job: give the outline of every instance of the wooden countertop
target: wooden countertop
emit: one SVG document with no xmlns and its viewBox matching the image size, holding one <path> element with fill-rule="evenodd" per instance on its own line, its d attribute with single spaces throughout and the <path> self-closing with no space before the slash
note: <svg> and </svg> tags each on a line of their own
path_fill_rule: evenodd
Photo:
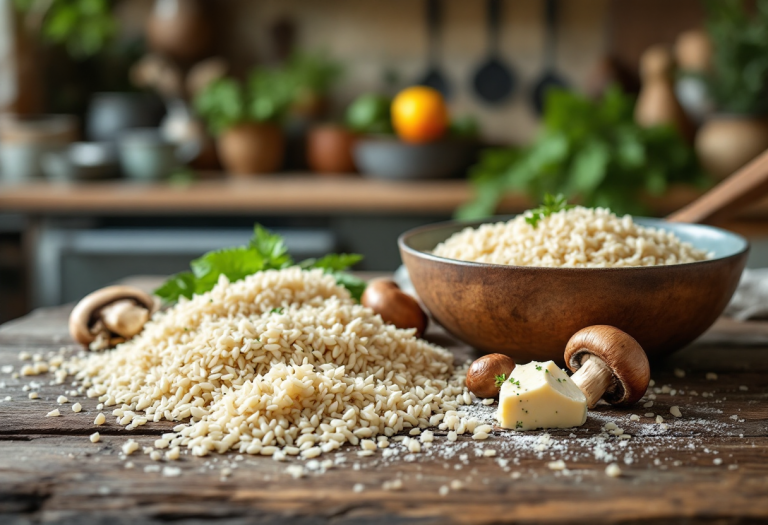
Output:
<svg viewBox="0 0 768 525">
<path fill-rule="evenodd" d="M 363 213 L 430 215 L 451 215 L 457 207 L 472 199 L 472 189 L 467 180 L 403 181 L 389 181 L 369 179 L 358 176 L 324 176 L 286 173 L 245 179 L 227 178 L 205 179 L 186 184 L 153 183 L 143 184 L 123 180 L 58 184 L 42 182 L 17 185 L 0 185 L 0 212 L 12 212 L 39 215 L 184 215 L 293 214 L 326 214 Z M 699 194 L 691 188 L 676 187 L 660 198 L 647 199 L 656 216 L 663 216 L 692 201 Z M 511 194 L 505 197 L 499 208 L 499 213 L 516 213 L 532 207 L 531 201 L 523 195 Z M 761 221 L 768 218 L 768 199 L 740 213 L 739 219 Z"/>
<path fill-rule="evenodd" d="M 496 458 L 475 456 L 476 443 L 468 435 L 460 436 L 461 451 L 450 458 L 422 452 L 409 461 L 357 456 L 358 447 L 346 446 L 338 453 L 348 461 L 324 474 L 312 473 L 295 480 L 285 470 L 296 458 L 284 463 L 260 456 L 237 458 L 237 454 L 200 458 L 185 455 L 171 466 L 182 469 L 179 477 L 163 477 L 162 466 L 139 451 L 130 457 L 132 470 L 119 458 L 120 446 L 130 437 L 147 447 L 172 424 L 150 424 L 127 432 L 108 414 L 98 445 L 89 441 L 98 400 L 70 396 L 70 404 L 58 406 L 55 397 L 70 388 L 50 385 L 48 376 L 16 379 L 2 372 L 0 381 L 0 523 L 62 522 L 83 524 L 108 523 L 200 523 L 215 519 L 229 524 L 260 523 L 482 524 L 537 521 L 558 522 L 643 522 L 648 520 L 734 523 L 768 520 L 768 349 L 765 324 L 727 322 L 719 337 L 753 331 L 752 346 L 697 345 L 680 352 L 653 373 L 657 388 L 668 384 L 676 393 L 659 393 L 650 408 L 620 409 L 600 405 L 577 433 L 579 438 L 595 437 L 604 423 L 614 421 L 633 437 L 625 444 L 612 437 L 597 447 L 594 440 L 569 438 L 570 431 L 550 431 L 552 445 L 542 451 L 520 443 L 515 433 L 496 431 L 482 446 L 499 451 Z M 0 366 L 20 367 L 18 352 L 43 353 L 72 347 L 66 332 L 67 307 L 42 310 L 0 328 Z M 462 360 L 473 355 L 471 350 L 434 329 L 427 337 L 450 348 Z M 607 478 L 601 451 L 614 455 L 624 474 L 620 478 Z M 659 413 L 670 426 L 666 432 L 649 416 L 631 422 L 630 414 Z M 34 380 L 41 383 L 38 400 L 30 400 L 22 387 Z M 438 489 L 458 478 L 466 488 L 441 496 Z M 403 491 L 382 490 L 383 482 L 401 478 Z M 549 470 L 547 463 L 563 459 L 568 471 Z M 445 446 L 444 432 L 437 431 L 434 452 Z M 61 408 L 64 417 L 44 418 L 52 408 Z M 674 405 L 681 407 L 682 418 L 671 417 L 669 410 Z M 82 403 L 82 413 L 71 412 L 71 401 Z M 544 432 L 526 433 L 534 444 Z M 359 482 L 366 487 L 361 493 L 351 490 Z M 705 378 L 710 371 L 718 374 L 717 381 Z M 222 477 L 224 467 L 231 469 L 231 475 Z"/>
</svg>

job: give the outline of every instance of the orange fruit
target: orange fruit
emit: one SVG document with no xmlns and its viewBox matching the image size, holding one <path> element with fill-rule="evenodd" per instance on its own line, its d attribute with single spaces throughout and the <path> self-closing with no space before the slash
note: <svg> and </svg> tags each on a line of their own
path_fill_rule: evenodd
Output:
<svg viewBox="0 0 768 525">
<path fill-rule="evenodd" d="M 391 110 L 393 126 L 397 134 L 403 141 L 413 143 L 424 143 L 439 139 L 445 132 L 448 126 L 448 112 L 442 95 L 437 91 L 431 88 L 422 86 L 413 86 L 400 92 L 393 101 Z"/>
</svg>

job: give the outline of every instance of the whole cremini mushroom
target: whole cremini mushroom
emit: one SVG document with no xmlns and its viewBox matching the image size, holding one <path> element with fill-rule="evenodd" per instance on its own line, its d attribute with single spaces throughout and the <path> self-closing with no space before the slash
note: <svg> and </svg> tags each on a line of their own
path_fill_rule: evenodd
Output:
<svg viewBox="0 0 768 525">
<path fill-rule="evenodd" d="M 379 314 L 386 323 L 392 324 L 401 329 L 416 328 L 416 336 L 421 336 L 425 331 L 428 320 L 427 316 L 414 298 L 402 291 L 396 283 L 390 279 L 381 278 L 372 280 L 367 286 L 361 298 L 362 305 L 372 309 L 375 313 Z"/>
<path fill-rule="evenodd" d="M 614 405 L 630 405 L 636 403 L 645 393 L 650 381 L 650 366 L 645 352 L 635 339 L 626 333 L 614 327 L 605 325 L 597 325 L 582 329 L 572 336 L 567 345 L 564 356 L 566 364 L 574 373 L 571 377 L 587 398 L 587 405 L 591 410 L 601 398 Z"/>
<path fill-rule="evenodd" d="M 128 286 L 117 285 L 103 288 L 93 292 L 82 299 L 71 312 L 69 320 L 69 331 L 74 340 L 93 350 L 101 350 L 112 347 L 133 337 L 141 331 L 155 309 L 155 303 L 151 295 L 139 289 Z"/>
<path fill-rule="evenodd" d="M 495 353 L 483 356 L 474 361 L 469 367 L 466 378 L 466 385 L 469 390 L 479 398 L 493 398 L 499 395 L 501 384 L 509 378 L 516 365 L 513 359 L 508 356 L 501 354 Z"/>
</svg>

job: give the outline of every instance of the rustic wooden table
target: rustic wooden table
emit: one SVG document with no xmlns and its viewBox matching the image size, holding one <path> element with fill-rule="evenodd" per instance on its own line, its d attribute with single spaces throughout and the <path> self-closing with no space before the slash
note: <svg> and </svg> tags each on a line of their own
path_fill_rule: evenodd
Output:
<svg viewBox="0 0 768 525">
<path fill-rule="evenodd" d="M 768 334 L 765 326 L 724 323 L 709 336 L 711 341 L 749 332 L 750 346 L 699 344 L 677 354 L 654 370 L 656 396 L 652 406 L 621 410 L 599 405 L 582 429 L 531 433 L 495 432 L 489 440 L 478 444 L 466 436 L 451 445 L 438 433 L 434 447 L 419 454 L 359 457 L 357 446 L 330 455 L 337 465 L 324 472 L 314 463 L 293 459 L 284 463 L 266 457 L 229 455 L 201 458 L 184 455 L 172 464 L 154 462 L 140 451 L 121 459 L 120 446 L 130 437 L 147 447 L 171 424 L 149 424 L 130 432 L 115 424 L 113 416 L 100 428 L 101 442 L 90 443 L 97 400 L 70 396 L 70 404 L 58 406 L 55 398 L 72 387 L 50 385 L 51 376 L 13 378 L 23 363 L 18 353 L 43 354 L 73 347 L 66 333 L 67 307 L 42 310 L 0 328 L 0 483 L 0 523 L 200 523 L 210 521 L 229 524 L 252 523 L 491 523 L 536 521 L 557 522 L 637 522 L 650 520 L 730 523 L 768 520 Z M 429 337 L 451 348 L 461 360 L 472 356 L 472 351 L 435 330 Z M 634 436 L 627 441 L 597 438 L 609 420 Z M 294 462 L 306 466 L 306 476 L 294 480 L 285 469 Z M 619 464 L 623 473 L 619 478 L 608 477 L 604 471 L 611 460 Z M 385 490 L 382 485 L 400 478 L 401 490 Z M 563 459 L 567 470 L 551 470 L 549 462 Z M 668 430 L 644 413 L 662 414 Z M 64 417 L 45 418 L 46 412 L 59 407 Z M 671 417 L 670 406 L 680 406 L 682 418 Z M 496 457 L 480 457 L 478 450 L 496 450 Z M 456 479 L 464 486 L 441 495 Z M 29 400 L 28 386 L 39 393 L 39 400 Z M 82 413 L 71 411 L 73 401 L 82 403 Z M 165 466 L 180 467 L 180 475 L 173 471 L 162 471 Z"/>
</svg>

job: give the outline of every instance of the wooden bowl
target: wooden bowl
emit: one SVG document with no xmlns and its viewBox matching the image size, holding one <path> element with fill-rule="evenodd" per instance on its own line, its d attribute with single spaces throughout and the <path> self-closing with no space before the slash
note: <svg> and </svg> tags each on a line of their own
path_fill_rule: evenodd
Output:
<svg viewBox="0 0 768 525">
<path fill-rule="evenodd" d="M 400 236 L 398 242 L 402 258 L 418 295 L 436 321 L 458 338 L 484 352 L 504 353 L 518 360 L 552 360 L 563 364 L 563 352 L 570 337 L 580 329 L 593 325 L 612 325 L 632 335 L 652 359 L 664 356 L 689 344 L 711 326 L 725 308 L 737 286 L 747 258 L 749 244 L 743 237 L 714 227 L 642 218 L 634 218 L 637 224 L 670 230 L 683 240 L 715 254 L 712 260 L 679 265 L 623 268 L 552 268 L 511 266 L 453 260 L 430 254 L 436 245 L 467 226 L 475 227 L 486 221 L 440 223 L 411 230 Z"/>
</svg>

